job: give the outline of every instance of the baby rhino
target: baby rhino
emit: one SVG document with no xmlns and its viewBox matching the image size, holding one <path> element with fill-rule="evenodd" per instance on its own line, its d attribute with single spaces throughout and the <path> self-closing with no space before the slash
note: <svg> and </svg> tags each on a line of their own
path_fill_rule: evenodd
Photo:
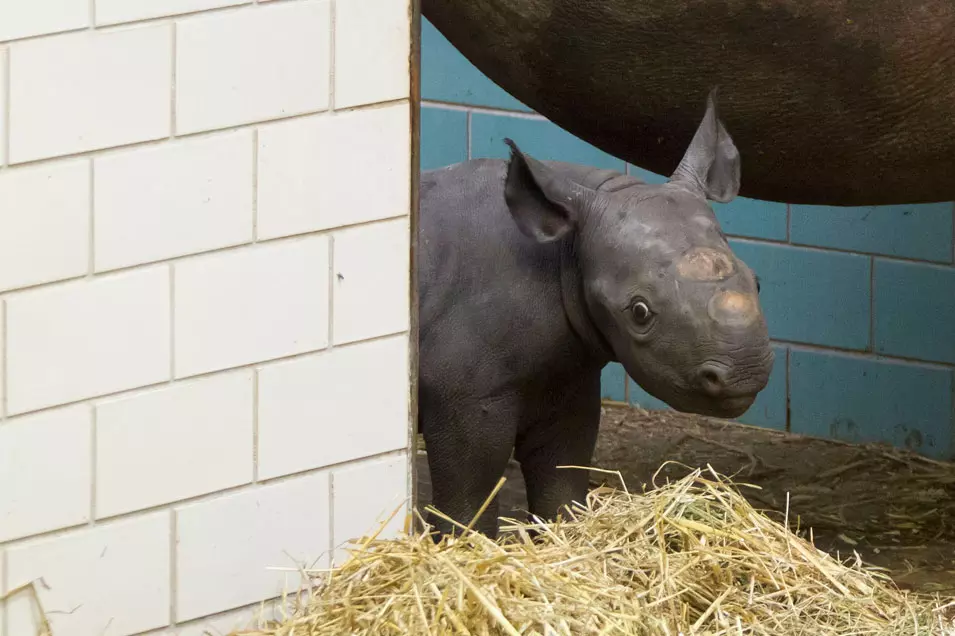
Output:
<svg viewBox="0 0 955 636">
<path fill-rule="evenodd" d="M 514 451 L 525 478 L 530 513 L 553 520 L 562 506 L 585 500 L 588 472 L 557 466 L 590 464 L 600 422 L 600 369 L 617 360 L 643 389 L 681 411 L 733 418 L 745 412 L 767 383 L 774 359 L 753 273 L 731 250 L 707 200 L 729 202 L 739 191 L 740 155 L 717 115 L 715 93 L 710 93 L 704 117 L 682 161 L 667 183 L 652 186 L 614 171 L 533 159 L 508 140 L 510 160 L 471 160 L 422 175 L 419 246 L 420 338 L 419 424 L 427 445 L 435 508 L 462 524 L 468 524 L 490 494 Z M 497 535 L 497 502 L 484 512 L 475 527 L 489 536 Z M 429 520 L 442 534 L 454 530 L 452 525 L 433 515 Z"/>
</svg>

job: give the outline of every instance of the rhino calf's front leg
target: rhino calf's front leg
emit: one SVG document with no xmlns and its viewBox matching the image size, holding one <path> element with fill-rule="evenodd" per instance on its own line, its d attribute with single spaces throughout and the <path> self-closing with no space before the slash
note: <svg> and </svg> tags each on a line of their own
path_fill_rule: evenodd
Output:
<svg viewBox="0 0 955 636">
<path fill-rule="evenodd" d="M 449 398 L 428 403 L 426 416 L 421 417 L 432 484 L 432 506 L 461 525 L 467 525 L 478 512 L 505 471 L 512 451 L 518 426 L 519 402 L 514 396 L 485 398 Z M 498 534 L 499 497 L 495 497 L 475 524 L 473 528 L 493 538 Z M 428 522 L 441 534 L 457 533 L 461 529 L 435 515 L 429 513 Z"/>
</svg>

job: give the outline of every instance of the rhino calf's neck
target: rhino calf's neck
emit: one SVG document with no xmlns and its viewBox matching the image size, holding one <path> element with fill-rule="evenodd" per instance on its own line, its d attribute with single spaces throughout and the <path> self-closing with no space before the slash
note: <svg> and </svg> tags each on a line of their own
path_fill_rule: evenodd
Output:
<svg viewBox="0 0 955 636">
<path fill-rule="evenodd" d="M 513 450 L 523 470 L 531 514 L 554 519 L 561 507 L 586 497 L 588 473 L 559 465 L 589 465 L 599 426 L 601 368 L 617 360 L 644 389 L 679 410 L 725 417 L 742 415 L 766 384 L 774 360 L 753 272 L 732 253 L 706 199 L 727 202 L 739 191 L 739 155 L 716 113 L 715 94 L 711 94 L 703 120 L 678 169 L 666 184 L 650 185 L 618 172 L 568 164 L 536 161 L 510 141 L 510 160 L 474 160 L 422 174 L 418 262 L 420 302 L 419 361 L 419 426 L 427 444 L 435 507 L 461 524 L 469 524 L 502 474 Z M 492 537 L 497 531 L 497 505 L 494 501 L 475 526 Z M 441 532 L 453 531 L 452 525 L 434 516 L 428 520 Z"/>
</svg>

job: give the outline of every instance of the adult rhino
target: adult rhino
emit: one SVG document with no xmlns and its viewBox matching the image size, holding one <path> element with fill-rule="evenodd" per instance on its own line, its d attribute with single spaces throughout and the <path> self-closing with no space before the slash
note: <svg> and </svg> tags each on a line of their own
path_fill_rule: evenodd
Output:
<svg viewBox="0 0 955 636">
<path fill-rule="evenodd" d="M 721 86 L 721 114 L 747 164 L 742 196 L 805 204 L 868 205 L 955 200 L 955 0 L 422 0 L 422 13 L 482 72 L 518 99 L 572 133 L 629 162 L 660 174 L 671 174 L 695 128 L 700 97 L 714 84 Z"/>
</svg>

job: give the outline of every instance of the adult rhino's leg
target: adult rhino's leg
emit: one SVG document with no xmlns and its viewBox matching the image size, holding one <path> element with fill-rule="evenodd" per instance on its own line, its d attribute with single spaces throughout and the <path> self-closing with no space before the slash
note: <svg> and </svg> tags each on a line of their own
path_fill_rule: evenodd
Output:
<svg viewBox="0 0 955 636">
<path fill-rule="evenodd" d="M 463 525 L 467 525 L 481 508 L 505 470 L 512 451 L 518 424 L 519 411 L 517 399 L 511 396 L 484 398 L 464 398 L 448 395 L 438 399 L 425 399 L 419 414 L 420 425 L 426 444 L 432 487 L 432 507 Z M 499 498 L 495 497 L 473 528 L 491 537 L 497 537 Z M 458 532 L 459 528 L 437 516 L 429 513 L 428 522 L 443 534 Z"/>
<path fill-rule="evenodd" d="M 535 425 L 516 441 L 516 458 L 520 463 L 526 485 L 529 508 L 531 513 L 545 520 L 553 520 L 564 506 L 568 506 L 574 501 L 584 503 L 588 491 L 589 475 L 587 470 L 566 468 L 558 469 L 557 466 L 589 466 L 596 444 L 600 418 L 600 379 L 599 370 L 595 374 L 586 373 L 575 383 L 554 388 L 549 404 L 553 405 Z"/>
</svg>

